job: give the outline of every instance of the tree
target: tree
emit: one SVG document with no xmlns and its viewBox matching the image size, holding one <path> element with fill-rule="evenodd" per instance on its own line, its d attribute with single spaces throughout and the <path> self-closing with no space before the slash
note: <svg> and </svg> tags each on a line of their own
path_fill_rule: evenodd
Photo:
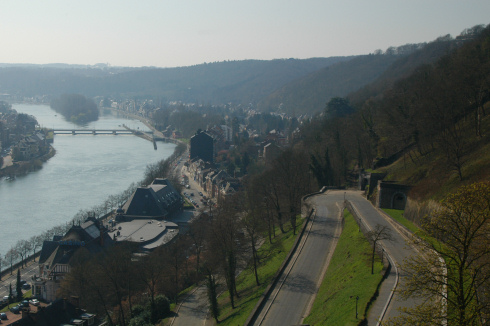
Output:
<svg viewBox="0 0 490 326">
<path fill-rule="evenodd" d="M 490 251 L 488 250 L 490 243 L 489 233 L 490 229 L 490 182 L 483 182 L 461 187 L 456 193 L 448 195 L 442 203 L 442 209 L 429 216 L 423 224 L 424 231 L 440 241 L 423 241 L 416 237 L 411 240 L 425 253 L 425 257 L 414 256 L 407 260 L 402 267 L 407 276 L 401 292 L 403 298 L 414 297 L 422 299 L 422 303 L 415 307 L 403 309 L 405 314 L 391 322 L 395 325 L 403 324 L 434 325 L 469 325 L 484 324 L 483 320 L 487 319 L 489 308 L 487 293 L 490 277 Z"/>
<path fill-rule="evenodd" d="M 391 234 L 391 231 L 388 226 L 384 226 L 379 224 L 377 224 L 374 229 L 368 232 L 367 232 L 366 236 L 368 240 L 371 244 L 373 248 L 372 251 L 372 255 L 371 259 L 372 263 L 372 268 L 371 273 L 374 274 L 374 262 L 376 250 L 376 246 L 380 241 L 387 240 L 393 240 L 393 238 Z"/>
<path fill-rule="evenodd" d="M 196 273 L 198 274 L 200 271 L 200 266 L 201 254 L 203 250 L 206 237 L 207 234 L 211 216 L 207 214 L 203 213 L 200 217 L 196 219 L 191 222 L 189 228 L 188 235 L 192 244 L 192 248 L 196 257 Z M 211 204 L 209 207 L 211 215 Z"/>
<path fill-rule="evenodd" d="M 251 185 L 246 185 L 244 191 L 239 194 L 239 198 L 243 199 L 243 206 L 242 204 L 243 215 L 241 219 L 241 224 L 247 236 L 252 253 L 252 259 L 255 278 L 258 287 L 260 284 L 258 274 L 259 257 L 258 250 L 259 242 L 261 238 L 261 235 L 264 229 L 264 222 L 261 216 L 260 212 L 262 208 L 261 203 L 260 193 L 255 192 Z"/>
<path fill-rule="evenodd" d="M 237 206 L 234 198 L 228 198 L 221 202 L 213 216 L 212 227 L 211 225 L 208 242 L 210 246 L 210 250 L 214 255 L 213 259 L 223 272 L 229 294 L 231 307 L 235 308 L 234 300 L 238 295 L 236 285 L 237 268 L 238 262 L 244 252 L 243 247 L 243 235 L 241 232 Z"/>
<path fill-rule="evenodd" d="M 209 268 L 205 268 L 206 274 L 206 282 L 209 304 L 210 302 L 210 308 L 211 314 L 217 323 L 219 323 L 218 316 L 219 318 L 219 308 L 217 298 L 217 284 L 215 276 Z"/>
<path fill-rule="evenodd" d="M 12 276 L 13 272 L 13 262 L 17 259 L 18 255 L 17 249 L 15 248 L 11 248 L 5 255 L 5 260 L 10 262 L 10 273 Z"/>
<path fill-rule="evenodd" d="M 20 269 L 17 270 L 16 288 L 17 295 L 16 297 L 17 301 L 21 301 L 23 296 L 22 293 L 22 289 L 21 278 Z"/>
<path fill-rule="evenodd" d="M 5 261 L 3 257 L 1 255 L 0 257 L 0 282 L 1 280 L 1 271 L 3 271 L 2 266 L 4 265 Z"/>
<path fill-rule="evenodd" d="M 9 304 L 13 302 L 14 299 L 13 294 L 12 285 L 10 282 L 9 287 Z"/>
<path fill-rule="evenodd" d="M 344 116 L 350 114 L 354 112 L 354 109 L 349 105 L 349 101 L 347 99 L 339 97 L 334 97 L 327 103 L 326 107 L 325 112 L 327 119 L 330 119 Z"/>
<path fill-rule="evenodd" d="M 273 176 L 273 182 L 277 183 L 280 199 L 283 207 L 286 209 L 293 232 L 293 234 L 296 234 L 297 223 L 296 222 L 297 215 L 301 213 L 301 197 L 308 193 L 311 188 L 311 182 L 309 173 L 308 164 L 304 158 L 307 154 L 306 152 L 298 151 L 291 149 L 287 149 L 280 154 L 273 162 L 272 167 L 273 171 L 269 171 Z"/>
<path fill-rule="evenodd" d="M 158 283 L 163 279 L 163 274 L 162 267 L 163 259 L 158 255 L 158 251 L 154 253 L 146 256 L 141 259 L 138 264 L 139 270 L 138 274 L 137 274 L 144 285 L 150 297 L 150 310 L 151 322 L 154 323 L 159 319 L 157 312 L 157 305 L 155 300 L 156 296 L 156 291 Z"/>
</svg>

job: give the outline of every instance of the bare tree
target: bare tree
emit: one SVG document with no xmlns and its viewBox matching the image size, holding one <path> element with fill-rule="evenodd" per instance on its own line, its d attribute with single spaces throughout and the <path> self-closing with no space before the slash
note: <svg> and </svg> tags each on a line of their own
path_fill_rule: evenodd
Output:
<svg viewBox="0 0 490 326">
<path fill-rule="evenodd" d="M 404 314 L 395 320 L 393 324 L 398 325 L 405 324 L 420 325 L 424 324 L 437 325 L 487 325 L 490 305 L 487 298 L 490 281 L 490 253 L 488 249 L 490 242 L 489 236 L 490 226 L 490 183 L 484 182 L 461 187 L 455 194 L 449 195 L 442 203 L 443 208 L 429 216 L 423 225 L 423 229 L 431 236 L 441 241 L 422 241 L 414 236 L 413 241 L 425 253 L 425 257 L 415 256 L 410 257 L 404 264 L 402 268 L 407 275 L 401 293 L 403 298 L 415 297 L 420 299 L 424 302 L 414 307 L 404 309 Z"/>
<path fill-rule="evenodd" d="M 19 254 L 17 250 L 17 248 L 13 247 L 5 254 L 5 260 L 9 262 L 10 264 L 10 273 L 12 276 L 13 272 L 13 264 L 17 259 Z"/>
<path fill-rule="evenodd" d="M 259 242 L 261 238 L 261 235 L 264 229 L 264 221 L 261 217 L 260 213 L 262 208 L 261 206 L 260 193 L 256 193 L 251 186 L 246 185 L 244 193 L 239 193 L 238 197 L 243 199 L 241 224 L 246 233 L 252 254 L 252 259 L 255 278 L 257 285 L 260 285 L 258 274 L 259 257 L 258 250 Z"/>
<path fill-rule="evenodd" d="M 210 250 L 216 256 L 215 259 L 220 265 L 223 272 L 230 298 L 230 302 L 233 309 L 235 308 L 234 299 L 239 296 L 236 287 L 236 283 L 237 265 L 243 251 L 243 235 L 241 231 L 237 207 L 235 202 L 229 198 L 227 200 L 223 200 L 214 214 L 211 230 L 208 241 L 210 245 Z"/>
<path fill-rule="evenodd" d="M 206 237 L 209 230 L 209 225 L 211 221 L 211 217 L 203 212 L 199 218 L 191 222 L 188 233 L 189 238 L 192 243 L 192 249 L 196 257 L 196 273 L 199 273 L 200 267 L 201 254 L 204 248 Z"/>
<path fill-rule="evenodd" d="M 371 244 L 373 248 L 372 253 L 371 262 L 372 260 L 372 268 L 371 273 L 374 274 L 374 261 L 376 250 L 376 245 L 381 241 L 386 240 L 393 241 L 393 239 L 390 228 L 388 226 L 384 226 L 379 224 L 377 224 L 374 229 L 368 232 L 367 232 L 366 236 L 368 240 Z"/>
</svg>

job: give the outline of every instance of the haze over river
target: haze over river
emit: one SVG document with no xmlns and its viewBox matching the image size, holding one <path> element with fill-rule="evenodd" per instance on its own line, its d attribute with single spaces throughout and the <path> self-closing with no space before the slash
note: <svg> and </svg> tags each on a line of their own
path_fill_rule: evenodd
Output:
<svg viewBox="0 0 490 326">
<path fill-rule="evenodd" d="M 118 194 L 127 189 L 132 183 L 142 181 L 147 165 L 155 163 L 170 156 L 176 148 L 174 144 L 158 142 L 158 149 L 154 150 L 153 143 L 133 135 L 56 135 L 52 144 L 56 151 L 56 155 L 43 164 L 41 169 L 23 176 L 19 176 L 13 181 L 0 179 L 0 252 L 2 256 L 21 239 L 27 239 L 53 227 L 70 221 L 78 211 L 89 209 L 104 202 L 108 196 Z M 44 105 L 15 104 L 11 107 L 20 113 L 25 113 L 35 116 L 41 127 L 64 129 L 72 128 L 81 129 L 81 127 L 67 121 L 48 106 Z M 107 113 L 100 115 L 99 120 L 83 127 L 89 129 L 122 129 L 123 124 L 133 129 L 149 130 L 144 124 L 138 121 Z"/>
</svg>

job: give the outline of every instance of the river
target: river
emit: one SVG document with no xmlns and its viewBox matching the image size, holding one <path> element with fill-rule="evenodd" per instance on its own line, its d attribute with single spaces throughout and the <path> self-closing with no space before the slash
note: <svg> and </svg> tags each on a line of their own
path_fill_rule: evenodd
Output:
<svg viewBox="0 0 490 326">
<path fill-rule="evenodd" d="M 20 240 L 29 238 L 53 227 L 70 221 L 78 211 L 89 209 L 104 202 L 109 195 L 118 194 L 127 189 L 131 184 L 142 180 L 147 165 L 157 162 L 170 156 L 176 148 L 174 144 L 158 142 L 158 147 L 156 151 L 150 141 L 131 135 L 56 135 L 52 144 L 57 154 L 44 163 L 42 169 L 17 178 L 12 181 L 0 179 L 0 255 L 4 256 L 6 252 Z M 44 105 L 15 104 L 11 107 L 20 113 L 25 113 L 35 116 L 41 127 L 64 129 L 81 127 L 65 120 L 48 106 Z M 144 124 L 137 120 L 132 120 L 106 112 L 99 116 L 99 120 L 88 125 L 86 129 L 122 129 L 122 123 L 133 129 L 149 130 Z"/>
</svg>

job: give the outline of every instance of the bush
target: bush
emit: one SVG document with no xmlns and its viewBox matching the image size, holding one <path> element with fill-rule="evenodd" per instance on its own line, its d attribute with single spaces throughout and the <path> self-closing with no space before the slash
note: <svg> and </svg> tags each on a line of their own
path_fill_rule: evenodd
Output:
<svg viewBox="0 0 490 326">
<path fill-rule="evenodd" d="M 146 310 L 144 311 L 138 315 L 132 318 L 129 323 L 128 326 L 150 326 L 154 325 L 150 322 L 150 312 Z"/>
<path fill-rule="evenodd" d="M 170 311 L 170 303 L 168 299 L 168 298 L 163 295 L 157 295 L 155 298 L 155 316 L 156 320 L 162 319 L 169 315 Z"/>
</svg>

